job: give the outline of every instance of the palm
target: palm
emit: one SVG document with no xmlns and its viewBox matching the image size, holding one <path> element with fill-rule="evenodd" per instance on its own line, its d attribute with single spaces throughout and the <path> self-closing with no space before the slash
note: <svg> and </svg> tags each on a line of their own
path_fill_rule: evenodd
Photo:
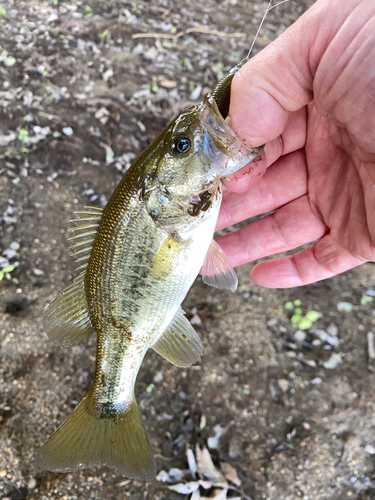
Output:
<svg viewBox="0 0 375 500">
<path fill-rule="evenodd" d="M 257 176 L 266 166 L 264 161 L 249 176 L 245 169 L 225 184 L 234 192 L 226 192 L 218 224 L 219 229 L 259 214 L 276 211 L 240 230 L 220 238 L 219 242 L 235 266 L 277 253 L 293 249 L 316 240 L 315 244 L 293 255 L 265 261 L 255 266 L 252 276 L 258 284 L 273 287 L 291 287 L 309 283 L 335 275 L 369 260 L 375 260 L 375 222 L 374 218 L 375 196 L 375 155 L 358 146 L 359 138 L 318 113 L 312 102 L 308 107 L 291 114 L 281 140 L 274 140 L 266 148 L 268 169 L 262 179 L 256 184 Z"/>
</svg>

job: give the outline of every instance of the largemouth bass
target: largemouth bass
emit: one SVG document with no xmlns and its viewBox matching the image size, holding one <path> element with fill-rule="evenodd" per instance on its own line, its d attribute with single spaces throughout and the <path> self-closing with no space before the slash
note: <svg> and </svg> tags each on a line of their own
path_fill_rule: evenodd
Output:
<svg viewBox="0 0 375 500">
<path fill-rule="evenodd" d="M 94 382 L 88 394 L 38 453 L 36 463 L 38 468 L 62 472 L 73 471 L 101 464 L 114 468 L 129 477 L 149 480 L 155 477 L 156 466 L 134 396 L 135 381 L 145 354 L 150 347 L 175 365 L 185 367 L 197 361 L 202 353 L 201 341 L 182 311 L 181 304 L 202 266 L 204 281 L 211 285 L 236 290 L 237 279 L 223 250 L 212 240 L 222 198 L 221 178 L 232 174 L 257 156 L 261 148 L 247 148 L 237 138 L 224 119 L 228 111 L 230 86 L 233 75 L 215 89 L 214 95 L 207 94 L 201 104 L 190 107 L 180 113 L 141 155 L 126 173 L 104 209 L 89 207 L 80 212 L 72 241 L 72 249 L 80 265 L 81 274 L 50 306 L 45 315 L 45 327 L 50 336 L 72 342 L 95 332 L 97 336 L 97 352 Z"/>
</svg>

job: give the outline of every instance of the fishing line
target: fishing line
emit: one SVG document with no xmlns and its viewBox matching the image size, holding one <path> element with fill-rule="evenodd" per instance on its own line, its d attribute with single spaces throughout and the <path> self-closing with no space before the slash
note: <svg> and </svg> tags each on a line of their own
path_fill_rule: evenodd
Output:
<svg viewBox="0 0 375 500">
<path fill-rule="evenodd" d="M 273 8 L 277 7 L 282 4 L 287 2 L 291 0 L 282 0 L 276 4 L 272 5 L 273 0 L 270 0 L 268 4 L 267 8 L 263 16 L 256 33 L 254 38 L 247 55 L 242 61 L 229 71 L 229 74 L 235 74 L 244 64 L 250 60 L 251 53 L 253 49 L 256 40 L 258 36 L 267 15 Z"/>
</svg>

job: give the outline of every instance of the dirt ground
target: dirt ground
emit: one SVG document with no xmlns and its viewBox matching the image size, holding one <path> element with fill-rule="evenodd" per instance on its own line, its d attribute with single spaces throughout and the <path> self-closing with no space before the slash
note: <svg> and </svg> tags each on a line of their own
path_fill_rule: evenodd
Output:
<svg viewBox="0 0 375 500">
<path fill-rule="evenodd" d="M 191 483 L 186 451 L 207 447 L 216 468 L 228 463 L 233 467 L 231 479 L 226 474 L 228 488 L 199 488 L 201 496 L 223 498 L 335 500 L 375 498 L 375 376 L 367 356 L 368 332 L 375 332 L 374 266 L 369 264 L 332 279 L 298 289 L 268 290 L 254 285 L 250 278 L 251 265 L 238 268 L 239 288 L 235 294 L 206 287 L 198 277 L 183 306 L 202 339 L 205 353 L 199 363 L 189 369 L 176 368 L 150 350 L 143 364 L 136 384 L 136 395 L 160 471 L 170 472 L 167 483 L 157 479 L 148 483 L 130 480 L 105 467 L 65 474 L 35 472 L 32 462 L 36 451 L 88 392 L 94 372 L 95 338 L 89 338 L 67 348 L 52 343 L 43 330 L 41 316 L 48 303 L 76 276 L 67 241 L 67 230 L 74 211 L 86 205 L 103 206 L 130 163 L 181 108 L 200 99 L 246 53 L 267 3 L 241 0 L 162 1 L 32 1 L 0 0 L 0 267 L 6 270 L 0 284 L 0 498 L 13 500 L 76 499 L 177 499 L 190 498 L 167 488 L 175 483 Z M 312 0 L 297 0 L 271 11 L 255 47 L 255 53 L 276 37 L 312 4 Z M 315 321 L 303 330 L 290 320 L 298 312 Z"/>
</svg>

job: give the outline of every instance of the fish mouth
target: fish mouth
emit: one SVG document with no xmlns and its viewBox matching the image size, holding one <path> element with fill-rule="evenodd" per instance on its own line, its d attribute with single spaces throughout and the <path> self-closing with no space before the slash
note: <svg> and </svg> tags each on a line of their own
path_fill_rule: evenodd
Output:
<svg viewBox="0 0 375 500">
<path fill-rule="evenodd" d="M 216 101 L 212 95 L 208 93 L 204 96 L 201 117 L 202 124 L 210 139 L 208 145 L 211 150 L 212 156 L 216 156 L 220 153 L 228 158 L 224 165 L 220 173 L 220 177 L 224 177 L 232 174 L 244 166 L 256 157 L 263 149 L 264 145 L 254 148 L 250 148 L 244 145 L 236 135 L 219 111 Z"/>
</svg>

